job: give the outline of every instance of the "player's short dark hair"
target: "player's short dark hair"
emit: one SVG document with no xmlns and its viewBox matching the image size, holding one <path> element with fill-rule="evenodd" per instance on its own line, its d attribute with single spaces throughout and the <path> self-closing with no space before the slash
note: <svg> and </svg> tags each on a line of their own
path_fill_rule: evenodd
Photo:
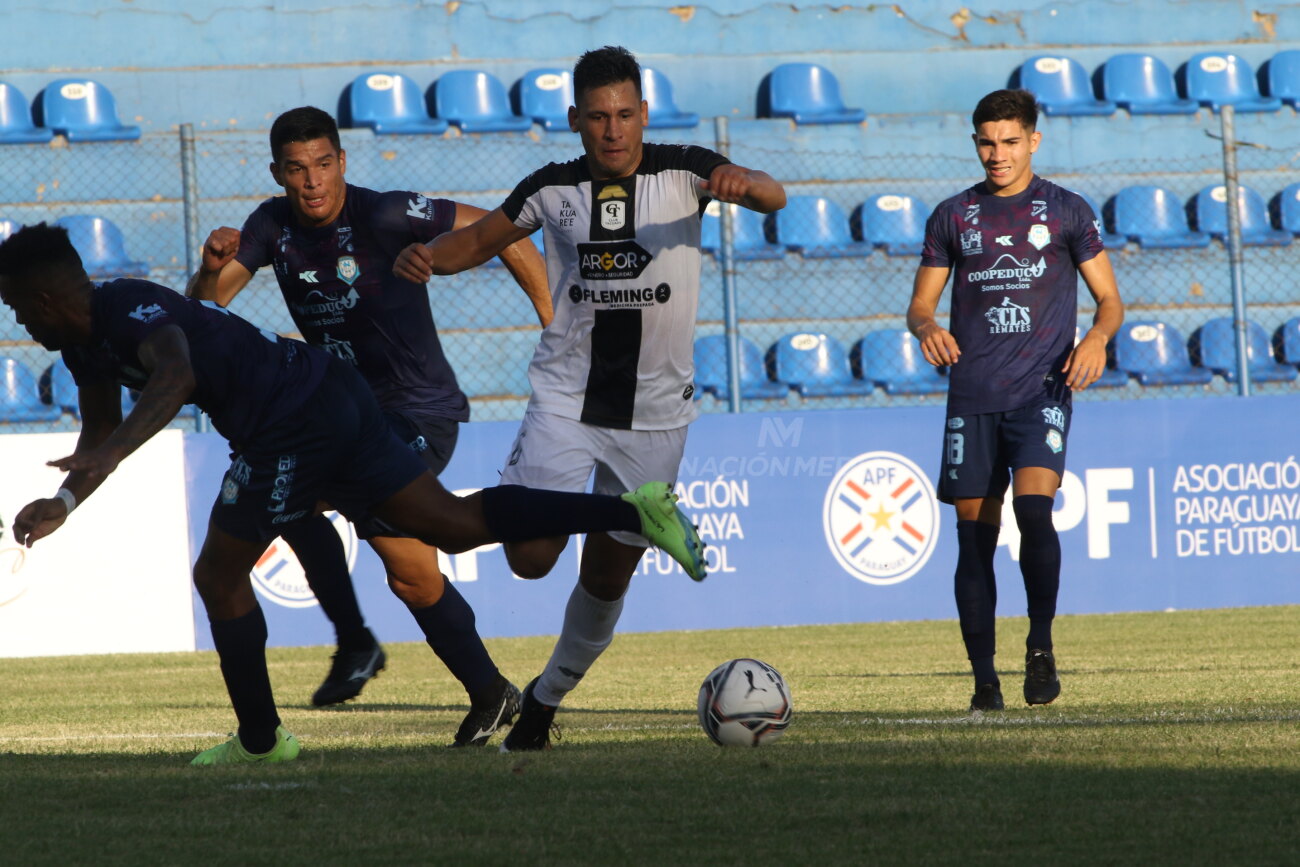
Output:
<svg viewBox="0 0 1300 867">
<path fill-rule="evenodd" d="M 976 129 L 984 123 L 1008 120 L 1019 121 L 1025 130 L 1031 132 L 1035 130 L 1039 112 L 1039 106 L 1033 93 L 1023 89 L 1005 89 L 989 93 L 980 100 L 972 115 L 972 123 Z"/>
<path fill-rule="evenodd" d="M 286 111 L 277 117 L 270 130 L 270 143 L 273 160 L 279 162 L 283 146 L 289 143 L 310 141 L 321 138 L 327 138 L 336 151 L 342 151 L 337 124 L 332 116 L 321 109 L 311 106 L 303 106 Z"/>
<path fill-rule="evenodd" d="M 57 266 L 76 271 L 84 271 L 82 260 L 69 238 L 67 228 L 42 222 L 21 228 L 0 244 L 0 276 L 17 276 L 26 274 L 43 267 Z"/>
<path fill-rule="evenodd" d="M 622 46 L 605 46 L 585 53 L 579 58 L 574 68 L 573 77 L 575 100 L 590 89 L 616 84 L 629 80 L 633 82 L 639 99 L 641 95 L 641 69 L 634 55 Z"/>
</svg>

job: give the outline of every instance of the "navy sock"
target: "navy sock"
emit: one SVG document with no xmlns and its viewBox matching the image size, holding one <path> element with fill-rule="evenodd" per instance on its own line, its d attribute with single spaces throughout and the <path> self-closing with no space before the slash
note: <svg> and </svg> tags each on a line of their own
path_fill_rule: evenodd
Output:
<svg viewBox="0 0 1300 867">
<path fill-rule="evenodd" d="M 444 592 L 439 601 L 427 607 L 409 609 L 424 633 L 428 644 L 466 690 L 472 702 L 490 692 L 499 673 L 476 629 L 474 612 L 451 582 L 444 580 Z"/>
<path fill-rule="evenodd" d="M 348 649 L 363 649 L 374 644 L 374 637 L 366 627 L 356 598 L 343 544 L 331 521 L 322 514 L 286 525 L 280 534 L 293 550 L 303 568 L 307 582 L 317 599 L 322 610 L 334 626 L 338 647 Z"/>
<path fill-rule="evenodd" d="M 1020 565 L 1027 597 L 1030 628 L 1026 644 L 1029 649 L 1052 650 L 1052 624 L 1055 614 L 1060 581 L 1061 553 L 1058 534 L 1052 522 L 1052 510 L 1054 498 L 1041 495 L 1023 495 L 1013 499 L 1013 507 L 1021 535 L 1020 552 Z"/>
<path fill-rule="evenodd" d="M 996 647 L 995 640 L 996 585 L 993 563 L 999 531 L 998 526 L 977 521 L 957 521 L 957 531 L 959 548 L 958 559 L 954 580 L 954 589 L 963 641 L 975 675 L 977 686 L 984 683 L 1000 683 L 992 666 Z"/>
<path fill-rule="evenodd" d="M 255 606 L 248 614 L 229 620 L 210 621 L 211 635 L 220 660 L 220 667 L 239 724 L 238 736 L 245 749 L 253 753 L 266 753 L 276 745 L 275 729 L 281 723 L 274 702 L 266 664 L 265 649 L 268 632 L 262 608 Z"/>
<path fill-rule="evenodd" d="M 634 506 L 616 496 L 562 492 L 534 489 L 516 485 L 501 485 L 482 490 L 482 500 L 485 522 L 494 539 L 500 542 L 512 542 L 582 533 L 607 532 L 617 530 L 640 533 L 642 528 L 639 514 Z"/>
</svg>

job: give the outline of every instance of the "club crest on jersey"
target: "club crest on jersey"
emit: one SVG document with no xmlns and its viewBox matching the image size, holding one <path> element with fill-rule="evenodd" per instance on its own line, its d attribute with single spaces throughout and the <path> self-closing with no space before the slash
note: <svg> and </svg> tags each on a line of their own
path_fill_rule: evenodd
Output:
<svg viewBox="0 0 1300 867">
<path fill-rule="evenodd" d="M 602 228 L 609 230 L 615 230 L 623 228 L 626 223 L 626 203 L 618 200 L 609 200 L 600 205 L 601 216 L 600 220 Z"/>
<path fill-rule="evenodd" d="M 967 204 L 964 216 L 964 221 L 972 225 L 979 225 L 979 220 L 980 206 L 977 202 L 973 204 Z"/>
<path fill-rule="evenodd" d="M 1032 200 L 1031 205 L 1031 218 L 1035 218 L 1045 216 L 1047 212 L 1047 204 L 1045 200 Z"/>
<path fill-rule="evenodd" d="M 1002 304 L 988 309 L 985 313 L 985 318 L 990 324 L 989 334 L 1013 333 L 1022 333 L 1031 331 L 1031 324 L 1029 307 L 1017 304 L 1011 300 L 1009 296 L 1004 296 Z"/>
<path fill-rule="evenodd" d="M 1037 249 L 1041 250 L 1050 243 L 1051 239 L 1050 233 L 1046 225 L 1042 224 L 1036 224 L 1030 228 L 1028 235 L 1028 241 Z"/>
<path fill-rule="evenodd" d="M 1059 454 L 1063 448 L 1063 438 L 1061 432 L 1055 429 L 1048 429 L 1045 440 L 1046 444 L 1054 454 Z"/>
<path fill-rule="evenodd" d="M 979 229 L 971 228 L 963 232 L 960 237 L 962 256 L 976 255 L 982 253 L 982 234 Z"/>
<path fill-rule="evenodd" d="M 353 256 L 343 256 L 338 259 L 337 268 L 337 277 L 350 286 L 357 280 L 361 272 L 360 267 Z"/>
</svg>

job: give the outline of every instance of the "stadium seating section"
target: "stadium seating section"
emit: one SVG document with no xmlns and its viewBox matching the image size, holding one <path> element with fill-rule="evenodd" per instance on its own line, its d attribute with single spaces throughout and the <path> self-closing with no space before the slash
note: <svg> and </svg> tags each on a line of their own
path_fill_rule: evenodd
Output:
<svg viewBox="0 0 1300 867">
<path fill-rule="evenodd" d="M 522 132 L 532 128 L 531 119 L 514 114 L 505 88 L 499 79 L 486 71 L 456 70 L 444 73 L 433 85 L 433 101 L 436 117 L 443 119 L 467 133 L 492 132 Z"/>
<path fill-rule="evenodd" d="M 70 142 L 128 140 L 138 139 L 142 133 L 140 127 L 123 125 L 118 118 L 115 98 L 106 87 L 90 79 L 61 79 L 49 83 L 37 98 L 36 114 L 41 118 L 41 125 L 66 137 Z"/>
<path fill-rule="evenodd" d="M 360 75 L 348 86 L 346 102 L 349 110 L 347 116 L 341 119 L 344 126 L 367 127 L 379 134 L 440 134 L 448 128 L 447 120 L 430 118 L 426 110 L 424 95 L 419 86 L 409 77 L 399 73 L 378 72 Z"/>
<path fill-rule="evenodd" d="M 842 99 L 838 80 L 831 71 L 819 65 L 807 63 L 787 63 L 777 66 L 760 86 L 760 117 L 790 118 L 800 125 L 811 124 L 861 123 L 865 118 L 865 110 L 846 107 Z"/>
<path fill-rule="evenodd" d="M 664 74 L 650 67 L 642 67 L 642 95 L 648 106 L 649 128 L 654 129 L 677 128 L 693 128 L 699 124 L 699 114 L 681 111 L 676 105 L 671 83 Z"/>
<path fill-rule="evenodd" d="M 1200 108 L 1196 101 L 1179 97 L 1172 71 L 1159 59 L 1147 54 L 1126 53 L 1117 55 L 1104 62 L 1102 69 L 1102 91 L 1106 99 L 1133 114 L 1195 114 Z"/>
<path fill-rule="evenodd" d="M 1019 86 L 1034 92 L 1047 115 L 1109 115 L 1115 112 L 1116 104 L 1109 100 L 1102 100 L 1095 97 L 1088 74 L 1077 62 L 1068 57 L 1058 56 L 1039 56 L 1028 59 L 1018 70 Z"/>
<path fill-rule="evenodd" d="M 1233 319 L 1219 316 L 1207 322 L 1192 336 L 1191 356 L 1199 365 L 1220 375 L 1230 382 L 1237 381 L 1237 338 Z M 1253 381 L 1291 381 L 1297 378 L 1297 370 L 1294 366 L 1275 362 L 1270 338 L 1256 322 L 1247 321 L 1245 345 L 1249 375 Z"/>
<path fill-rule="evenodd" d="M 52 129 L 36 127 L 32 119 L 31 108 L 26 97 L 16 87 L 0 81 L 0 144 L 20 144 L 49 142 L 53 135 Z"/>
<path fill-rule="evenodd" d="M 528 118 L 549 131 L 568 131 L 568 108 L 574 104 L 574 99 L 571 70 L 561 68 L 542 68 L 529 71 L 521 78 L 516 89 L 518 96 L 518 114 Z"/>
</svg>

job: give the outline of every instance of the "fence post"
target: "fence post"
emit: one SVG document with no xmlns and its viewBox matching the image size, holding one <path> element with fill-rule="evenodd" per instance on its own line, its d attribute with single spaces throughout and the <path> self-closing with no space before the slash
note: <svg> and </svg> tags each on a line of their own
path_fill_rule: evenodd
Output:
<svg viewBox="0 0 1300 867">
<path fill-rule="evenodd" d="M 720 247 L 718 253 L 722 275 L 724 310 L 724 324 L 727 350 L 728 392 L 729 413 L 741 413 L 740 376 L 740 337 L 738 329 L 738 320 L 733 249 L 734 234 L 732 208 L 720 203 Z M 715 117 L 715 133 L 717 150 L 721 155 L 729 157 L 729 133 L 727 116 Z"/>
<path fill-rule="evenodd" d="M 199 239 L 200 228 L 198 210 L 199 197 L 196 166 L 196 152 L 193 125 L 185 122 L 179 128 L 182 185 L 183 215 L 185 242 L 187 278 L 198 270 L 201 260 L 202 243 Z M 210 429 L 209 420 L 205 413 L 199 412 L 194 429 L 199 432 L 206 432 Z"/>
<path fill-rule="evenodd" d="M 1251 387 L 1248 357 L 1248 337 L 1241 236 L 1238 173 L 1236 158 L 1237 145 L 1235 140 L 1234 107 L 1230 104 L 1224 104 L 1220 111 L 1223 151 L 1228 234 L 1225 240 L 1228 248 L 1233 305 L 1234 329 L 1238 386 L 1238 394 L 1245 397 L 1251 395 Z"/>
</svg>

